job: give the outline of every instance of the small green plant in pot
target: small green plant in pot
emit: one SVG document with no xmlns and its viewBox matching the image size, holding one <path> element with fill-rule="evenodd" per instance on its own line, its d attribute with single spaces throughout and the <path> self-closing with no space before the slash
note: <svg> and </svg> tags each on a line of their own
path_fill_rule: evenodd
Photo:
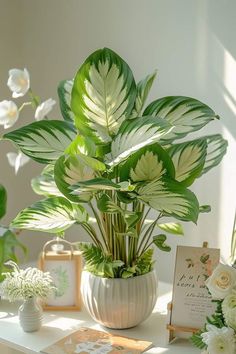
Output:
<svg viewBox="0 0 236 354">
<path fill-rule="evenodd" d="M 161 218 L 168 217 L 182 221 L 196 223 L 200 212 L 210 211 L 208 206 L 200 206 L 196 196 L 189 188 L 195 180 L 219 164 L 226 151 L 227 142 L 218 134 L 183 140 L 188 135 L 202 128 L 211 121 L 219 118 L 212 109 L 205 104 L 193 98 L 180 96 L 172 96 L 160 98 L 151 103 L 145 109 L 145 103 L 156 73 L 150 75 L 136 84 L 131 70 L 125 61 L 110 49 L 104 48 L 91 54 L 82 65 L 73 79 L 62 81 L 58 88 L 61 109 L 64 121 L 52 120 L 36 122 L 4 135 L 4 139 L 12 140 L 22 152 L 34 160 L 46 165 L 41 175 L 32 181 L 33 189 L 46 198 L 25 209 L 13 220 L 12 225 L 18 228 L 46 231 L 59 234 L 74 224 L 78 224 L 87 232 L 91 239 L 92 243 L 77 243 L 85 259 L 87 274 L 112 281 L 119 277 L 118 283 L 128 285 L 128 280 L 134 283 L 135 279 L 146 279 L 148 274 L 153 274 L 153 246 L 165 251 L 170 251 L 170 247 L 166 244 L 166 235 L 162 232 L 183 233 L 179 222 L 164 223 Z M 151 313 L 156 297 L 155 290 L 152 298 L 148 293 L 142 295 L 149 308 L 143 311 L 143 318 L 124 325 L 105 321 L 105 325 L 113 327 L 132 326 L 144 319 Z M 132 305 L 126 305 L 120 302 L 122 317 Z M 155 218 L 150 224 L 145 222 L 151 210 Z M 91 221 L 91 217 L 96 219 L 96 227 Z M 144 287 L 138 284 L 135 292 Z M 133 314 L 141 304 L 137 304 L 137 308 L 132 308 Z M 108 302 L 111 310 L 113 305 Z M 157 233 L 157 227 L 162 230 Z"/>
</svg>

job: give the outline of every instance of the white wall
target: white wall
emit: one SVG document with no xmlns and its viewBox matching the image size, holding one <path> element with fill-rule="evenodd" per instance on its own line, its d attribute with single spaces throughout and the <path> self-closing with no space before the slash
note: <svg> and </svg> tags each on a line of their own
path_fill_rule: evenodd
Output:
<svg viewBox="0 0 236 354">
<path fill-rule="evenodd" d="M 236 4 L 235 0 L 145 0 L 49 0 L 34 1 L 30 0 L 0 0 L 0 45 L 1 49 L 0 66 L 0 100 L 11 96 L 5 85 L 7 78 L 7 70 L 13 67 L 27 67 L 31 74 L 33 90 L 40 94 L 43 100 L 50 97 L 56 98 L 56 85 L 62 79 L 72 77 L 81 63 L 90 53 L 98 48 L 107 46 L 119 53 L 129 64 L 138 80 L 157 68 L 158 76 L 150 97 L 152 99 L 166 95 L 188 95 L 199 99 L 210 105 L 221 117 L 220 122 L 210 124 L 202 133 L 222 132 L 229 142 L 228 153 L 220 167 L 210 172 L 195 183 L 194 188 L 202 204 L 212 204 L 212 213 L 200 216 L 198 226 L 187 224 L 184 238 L 168 237 L 175 250 L 176 244 L 199 245 L 207 239 L 212 247 L 221 247 L 223 256 L 228 258 L 235 203 L 236 187 L 235 183 L 236 171 L 235 157 L 236 153 L 236 126 L 235 122 L 236 100 L 236 58 L 235 23 Z M 19 210 L 35 201 L 38 197 L 34 195 L 30 188 L 30 179 L 40 171 L 41 166 L 33 162 L 20 171 L 17 179 L 7 163 L 5 153 L 11 149 L 11 144 L 2 141 L 0 159 L 0 181 L 6 185 L 9 191 L 9 209 L 6 222 L 13 218 Z M 48 236 L 40 233 L 24 232 L 21 236 L 22 240 L 29 245 L 31 259 L 35 258 Z M 171 279 L 175 255 L 174 251 L 170 254 L 158 253 L 157 267 L 160 271 L 160 278 Z M 32 113 L 29 108 L 22 116 L 17 126 L 32 120 Z M 74 228 L 67 233 L 68 239 L 75 239 L 82 232 Z M 51 116 L 59 119 L 58 107 Z"/>
</svg>

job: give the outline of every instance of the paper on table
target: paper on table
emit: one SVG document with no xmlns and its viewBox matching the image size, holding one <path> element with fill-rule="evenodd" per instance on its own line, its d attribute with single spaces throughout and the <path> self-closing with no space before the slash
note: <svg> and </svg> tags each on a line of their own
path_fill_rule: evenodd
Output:
<svg viewBox="0 0 236 354">
<path fill-rule="evenodd" d="M 84 354 L 140 354 L 152 346 L 151 342 L 139 340 L 121 336 L 84 327 L 69 335 L 46 348 L 41 352 L 47 354 L 73 354 L 77 353 Z"/>
</svg>

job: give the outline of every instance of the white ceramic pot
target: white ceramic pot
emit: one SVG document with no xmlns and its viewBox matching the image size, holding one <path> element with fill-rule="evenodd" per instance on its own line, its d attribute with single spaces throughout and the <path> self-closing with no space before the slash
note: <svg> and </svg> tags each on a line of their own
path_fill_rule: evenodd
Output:
<svg viewBox="0 0 236 354">
<path fill-rule="evenodd" d="M 42 324 L 42 320 L 43 314 L 42 308 L 34 297 L 30 298 L 29 298 L 23 302 L 23 303 L 19 308 L 18 313 L 19 317 L 19 321 L 21 326 L 25 332 L 33 332 L 39 330 Z"/>
<path fill-rule="evenodd" d="M 84 305 L 93 319 L 106 327 L 116 329 L 122 329 L 134 327 L 149 317 L 155 305 L 157 298 L 157 292 L 158 284 L 155 271 L 137 277 L 126 279 L 114 278 L 116 279 L 98 277 L 86 271 L 82 271 L 81 288 L 81 292 Z"/>
</svg>

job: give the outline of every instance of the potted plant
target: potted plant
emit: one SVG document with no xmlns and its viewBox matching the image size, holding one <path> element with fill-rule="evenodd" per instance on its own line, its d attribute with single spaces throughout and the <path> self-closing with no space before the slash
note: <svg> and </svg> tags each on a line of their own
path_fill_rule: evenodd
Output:
<svg viewBox="0 0 236 354">
<path fill-rule="evenodd" d="M 26 155 L 36 161 L 45 165 L 41 175 L 32 181 L 33 190 L 45 198 L 20 212 L 11 224 L 20 229 L 40 230 L 58 234 L 62 233 L 73 224 L 79 224 L 90 236 L 92 243 L 77 243 L 86 261 L 86 270 L 83 275 L 82 292 L 84 302 L 92 317 L 111 328 L 121 328 L 134 326 L 146 318 L 151 312 L 155 303 L 157 286 L 153 266 L 153 246 L 168 252 L 171 248 L 165 243 L 166 235 L 162 233 L 182 233 L 181 225 L 177 222 L 163 222 L 162 218 L 169 217 L 186 222 L 197 222 L 199 213 L 210 211 L 210 206 L 200 206 L 196 196 L 188 187 L 197 179 L 214 167 L 218 165 L 226 151 L 227 142 L 218 134 L 183 140 L 189 134 L 200 129 L 213 120 L 220 118 L 205 104 L 193 98 L 181 96 L 170 96 L 157 99 L 144 108 L 147 97 L 155 77 L 155 72 L 136 84 L 130 68 L 125 61 L 110 49 L 104 48 L 91 54 L 82 65 L 73 79 L 63 81 L 59 84 L 58 91 L 61 110 L 64 120 L 45 120 L 33 123 L 4 135 L 4 139 L 11 140 Z M 151 210 L 155 213 L 154 219 L 149 225 L 146 221 Z M 96 227 L 91 221 L 91 215 L 96 219 Z M 162 229 L 159 234 L 157 228 Z"/>
<path fill-rule="evenodd" d="M 0 293 L 2 297 L 12 302 L 19 300 L 23 300 L 23 304 L 19 307 L 19 320 L 22 327 L 25 332 L 32 332 L 40 329 L 42 322 L 42 309 L 37 300 L 46 298 L 55 288 L 53 284 L 53 280 L 48 272 L 43 272 L 36 268 L 32 268 L 20 269 L 15 262 L 10 260 L 11 261 L 6 262 L 6 266 L 10 266 L 14 271 L 10 272 L 4 273 L 5 278 L 0 285 Z"/>
</svg>

